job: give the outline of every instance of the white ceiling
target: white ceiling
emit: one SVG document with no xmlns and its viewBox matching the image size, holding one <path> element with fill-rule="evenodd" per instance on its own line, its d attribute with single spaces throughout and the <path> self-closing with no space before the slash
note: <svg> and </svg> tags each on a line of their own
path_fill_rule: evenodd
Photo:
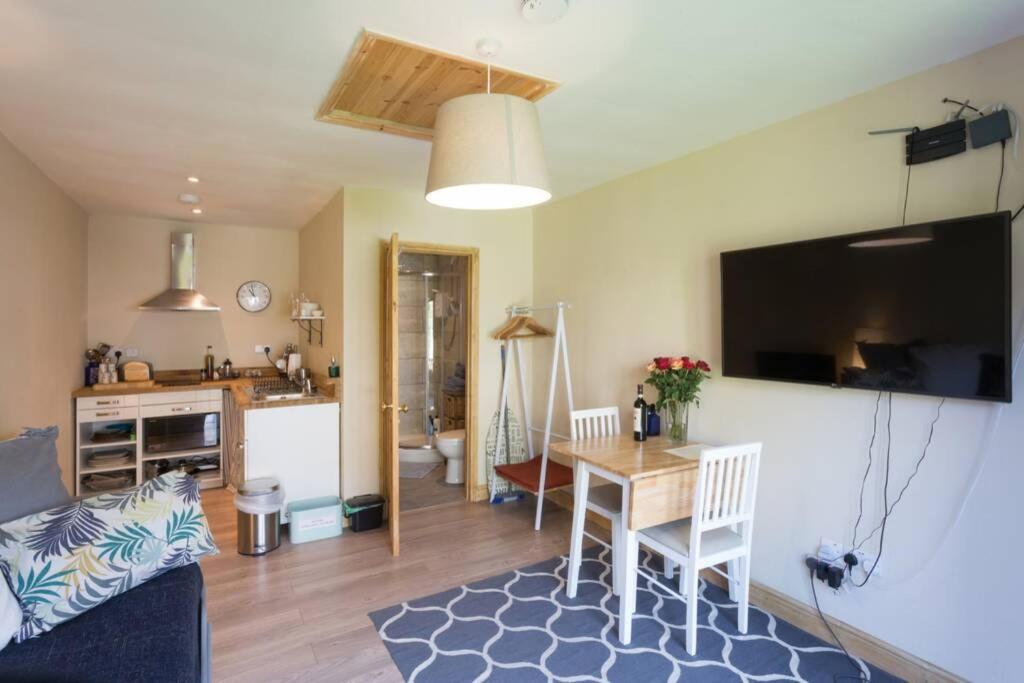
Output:
<svg viewBox="0 0 1024 683">
<path fill-rule="evenodd" d="M 1024 3 L 1019 0 L 795 0 L 728 2 L 669 0 L 572 0 L 568 14 L 557 24 L 536 27 L 518 16 L 518 0 L 5 0 L 0 3 L 0 130 L 90 213 L 122 213 L 193 219 L 175 196 L 191 189 L 183 178 L 197 174 L 205 211 L 201 221 L 293 228 L 303 225 L 343 184 L 423 191 L 430 143 L 317 122 L 313 118 L 362 27 L 471 57 L 479 37 L 495 37 L 505 45 L 496 62 L 562 82 L 561 88 L 538 104 L 556 196 L 564 196 L 976 51 L 1024 33 Z"/>
</svg>

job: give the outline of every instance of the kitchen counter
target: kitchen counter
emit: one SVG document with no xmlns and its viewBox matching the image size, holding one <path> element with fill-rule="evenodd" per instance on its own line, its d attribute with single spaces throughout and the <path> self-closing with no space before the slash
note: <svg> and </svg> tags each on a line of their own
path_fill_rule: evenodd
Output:
<svg viewBox="0 0 1024 683">
<path fill-rule="evenodd" d="M 194 384 L 161 385 L 158 372 L 157 384 L 152 386 L 133 386 L 128 383 L 120 383 L 114 387 L 96 390 L 90 387 L 82 387 L 72 392 L 72 398 L 127 395 L 219 389 L 230 391 L 237 407 L 243 410 L 340 402 L 340 387 L 337 380 L 321 376 L 314 378 L 319 394 L 296 399 L 254 401 L 248 389 L 252 386 L 252 379 L 244 377 L 222 380 L 200 381 L 196 379 Z"/>
</svg>

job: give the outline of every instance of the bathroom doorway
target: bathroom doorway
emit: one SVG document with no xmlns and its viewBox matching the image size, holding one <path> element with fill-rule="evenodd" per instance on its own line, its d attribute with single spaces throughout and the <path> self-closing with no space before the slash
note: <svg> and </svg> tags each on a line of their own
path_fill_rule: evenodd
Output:
<svg viewBox="0 0 1024 683">
<path fill-rule="evenodd" d="M 397 486 L 398 512 L 407 512 L 471 499 L 475 484 L 474 394 L 476 289 L 478 253 L 476 249 L 400 242 L 394 288 L 396 307 L 392 322 L 397 332 L 396 357 L 391 366 L 396 373 L 397 474 L 384 478 Z"/>
</svg>

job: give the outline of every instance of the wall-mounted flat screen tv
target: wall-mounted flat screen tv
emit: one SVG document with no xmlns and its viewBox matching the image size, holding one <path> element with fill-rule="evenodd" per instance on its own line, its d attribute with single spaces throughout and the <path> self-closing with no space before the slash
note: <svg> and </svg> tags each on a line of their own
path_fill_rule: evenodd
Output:
<svg viewBox="0 0 1024 683">
<path fill-rule="evenodd" d="M 724 376 L 774 380 L 1004 402 L 1011 402 L 1011 219 L 1009 211 L 721 253 L 723 372 Z"/>
</svg>

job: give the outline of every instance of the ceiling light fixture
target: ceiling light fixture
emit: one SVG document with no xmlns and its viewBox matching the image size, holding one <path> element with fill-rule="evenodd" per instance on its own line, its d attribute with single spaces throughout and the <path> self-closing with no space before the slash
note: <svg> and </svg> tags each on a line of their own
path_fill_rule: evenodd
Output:
<svg viewBox="0 0 1024 683">
<path fill-rule="evenodd" d="M 186 178 L 188 182 L 191 183 L 195 184 L 200 182 L 199 178 L 195 176 L 190 176 Z"/>
<path fill-rule="evenodd" d="M 450 208 L 484 210 L 519 208 L 532 206 L 548 201 L 551 195 L 537 111 L 533 103 L 520 97 L 504 94 L 491 93 L 491 60 L 501 45 L 492 39 L 478 42 L 478 50 L 487 60 L 487 92 L 456 97 L 444 103 L 437 113 L 425 197 L 429 203 Z"/>
<path fill-rule="evenodd" d="M 192 213 L 198 215 L 203 213 L 202 209 L 198 207 L 196 207 L 191 209 Z"/>
</svg>

